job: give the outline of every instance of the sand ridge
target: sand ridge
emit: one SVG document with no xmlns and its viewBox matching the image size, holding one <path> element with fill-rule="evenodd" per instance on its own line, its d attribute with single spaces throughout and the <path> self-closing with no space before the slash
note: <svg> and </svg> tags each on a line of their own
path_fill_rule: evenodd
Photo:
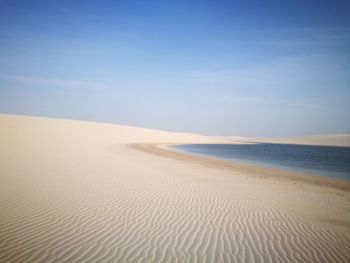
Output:
<svg viewBox="0 0 350 263">
<path fill-rule="evenodd" d="M 129 144 L 168 143 L 214 143 L 215 139 L 198 135 L 173 133 L 106 124 L 18 116 L 0 115 L 0 262 L 272 262 L 346 262 L 350 257 L 350 236 L 344 227 L 333 227 L 333 223 L 319 224 L 310 214 L 323 216 L 322 211 L 327 206 L 334 219 L 345 220 L 349 214 L 349 196 L 347 191 L 326 187 L 300 183 L 296 185 L 271 178 L 254 178 L 239 170 L 232 170 L 206 166 L 188 159 L 178 160 L 131 148 Z M 295 204 L 299 198 L 299 204 L 308 207 L 313 197 L 316 202 L 309 207 L 318 207 L 303 214 L 283 209 L 289 202 Z M 281 197 L 281 204 L 273 203 L 277 196 Z"/>
</svg>

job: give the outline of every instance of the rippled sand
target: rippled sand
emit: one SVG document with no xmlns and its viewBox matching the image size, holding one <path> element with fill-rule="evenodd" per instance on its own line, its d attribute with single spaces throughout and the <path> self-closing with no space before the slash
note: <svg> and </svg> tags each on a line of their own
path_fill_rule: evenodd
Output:
<svg viewBox="0 0 350 263">
<path fill-rule="evenodd" d="M 188 134 L 179 134 L 113 125 L 53 119 L 0 115 L 0 262 L 261 262 L 265 261 L 282 262 L 346 262 L 350 258 L 349 211 L 350 196 L 348 191 L 326 186 L 315 185 L 302 181 L 281 180 L 272 176 L 264 177 L 234 168 L 207 166 L 189 159 L 176 159 L 136 149 L 128 144 L 153 143 L 211 143 L 218 139 Z"/>
</svg>

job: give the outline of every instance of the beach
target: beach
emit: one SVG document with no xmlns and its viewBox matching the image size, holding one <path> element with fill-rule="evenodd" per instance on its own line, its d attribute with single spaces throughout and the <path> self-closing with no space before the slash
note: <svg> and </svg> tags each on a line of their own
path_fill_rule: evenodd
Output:
<svg viewBox="0 0 350 263">
<path fill-rule="evenodd" d="M 241 143 L 224 137 L 212 137 L 186 133 L 177 133 L 109 124 L 59 119 L 0 114 L 0 262 L 348 262 L 350 255 L 350 185 L 348 181 L 340 180 L 222 161 L 169 150 L 168 145 L 192 143 Z"/>
</svg>

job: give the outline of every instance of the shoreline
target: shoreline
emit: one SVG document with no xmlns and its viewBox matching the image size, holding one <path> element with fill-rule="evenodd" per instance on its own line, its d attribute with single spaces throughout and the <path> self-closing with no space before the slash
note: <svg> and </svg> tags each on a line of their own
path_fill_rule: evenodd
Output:
<svg viewBox="0 0 350 263">
<path fill-rule="evenodd" d="M 321 186 L 325 186 L 330 187 L 348 192 L 350 192 L 350 181 L 343 179 L 334 178 L 306 173 L 290 171 L 285 169 L 263 167 L 258 165 L 242 163 L 233 161 L 223 160 L 218 158 L 194 154 L 182 151 L 178 151 L 167 148 L 179 144 L 151 143 L 147 144 L 143 143 L 139 144 L 128 144 L 128 146 L 134 149 L 157 155 L 163 157 L 184 161 L 192 162 L 207 166 L 207 167 L 225 169 L 243 173 L 258 177 L 270 178 L 294 182 L 301 182 Z"/>
</svg>

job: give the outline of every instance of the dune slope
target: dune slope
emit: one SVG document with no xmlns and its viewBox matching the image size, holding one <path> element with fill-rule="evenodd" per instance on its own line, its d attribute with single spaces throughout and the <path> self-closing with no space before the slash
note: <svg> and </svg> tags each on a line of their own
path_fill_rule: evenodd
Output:
<svg viewBox="0 0 350 263">
<path fill-rule="evenodd" d="M 136 150 L 128 145 L 138 143 L 212 143 L 218 139 L 190 134 L 182 134 L 105 124 L 20 116 L 0 115 L 0 262 L 256 262 L 268 261 L 279 262 L 346 262 L 350 257 L 350 238 L 346 219 L 349 215 L 349 193 L 340 190 L 253 176 L 237 171 L 203 166 L 197 163 L 172 159 Z M 333 217 L 326 219 L 325 206 Z"/>
</svg>

